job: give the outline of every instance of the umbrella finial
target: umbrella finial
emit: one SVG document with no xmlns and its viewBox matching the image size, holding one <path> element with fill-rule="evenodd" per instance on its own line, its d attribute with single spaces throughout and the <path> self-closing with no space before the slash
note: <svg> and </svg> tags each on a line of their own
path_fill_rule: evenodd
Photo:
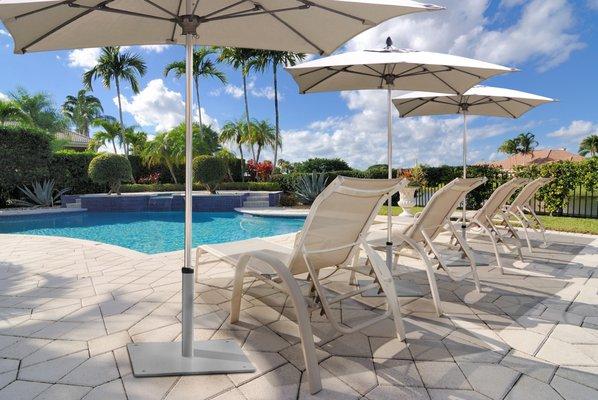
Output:
<svg viewBox="0 0 598 400">
<path fill-rule="evenodd" d="M 391 38 L 392 37 L 387 37 L 386 42 L 386 49 L 391 49 L 393 46 L 393 42 Z"/>
</svg>

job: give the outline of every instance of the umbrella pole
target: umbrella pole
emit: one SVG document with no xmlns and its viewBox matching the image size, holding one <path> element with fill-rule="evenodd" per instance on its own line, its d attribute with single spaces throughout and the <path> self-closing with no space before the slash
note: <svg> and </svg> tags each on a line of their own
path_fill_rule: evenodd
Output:
<svg viewBox="0 0 598 400">
<path fill-rule="evenodd" d="M 186 61 L 185 112 L 185 210 L 184 249 L 184 265 L 182 269 L 182 342 L 157 342 L 131 343 L 127 345 L 134 377 L 145 377 L 218 374 L 255 372 L 255 369 L 238 344 L 233 340 L 211 340 L 194 342 L 193 320 L 194 316 L 194 271 L 192 261 L 192 184 L 193 180 L 192 159 L 192 136 L 193 130 L 192 107 L 193 40 L 199 25 L 199 18 L 193 15 L 193 0 L 186 0 L 187 14 L 182 19 L 180 23 L 185 39 Z"/>
<path fill-rule="evenodd" d="M 463 172 L 463 179 L 467 179 L 467 143 L 468 139 L 467 124 L 467 110 L 463 109 L 462 114 L 463 112 Z M 462 216 L 462 222 L 461 226 L 463 238 L 466 239 L 466 194 L 463 199 Z"/>
<path fill-rule="evenodd" d="M 388 174 L 388 179 L 393 179 L 392 168 L 392 93 L 391 86 L 388 84 L 387 95 L 387 152 Z M 388 195 L 387 202 L 387 230 L 386 253 L 386 261 L 389 271 L 393 271 L 393 261 L 392 263 L 393 255 L 392 228 L 392 195 Z"/>
</svg>

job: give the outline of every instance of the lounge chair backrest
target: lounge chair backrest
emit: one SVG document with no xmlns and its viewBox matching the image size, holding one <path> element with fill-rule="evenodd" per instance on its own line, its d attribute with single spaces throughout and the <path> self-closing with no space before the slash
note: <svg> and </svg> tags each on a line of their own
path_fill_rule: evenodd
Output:
<svg viewBox="0 0 598 400">
<path fill-rule="evenodd" d="M 554 178 L 544 178 L 540 177 L 530 182 L 525 186 L 521 190 L 514 200 L 508 207 L 509 210 L 514 210 L 518 207 L 521 207 L 527 205 L 537 192 L 541 188 L 552 181 Z"/>
<path fill-rule="evenodd" d="M 442 228 L 450 218 L 467 193 L 486 182 L 486 177 L 479 178 L 457 178 L 447 184 L 435 193 L 430 199 L 412 227 L 407 231 L 407 235 L 416 241 L 423 241 L 422 230 L 433 240 L 442 230 Z"/>
<path fill-rule="evenodd" d="M 358 241 L 360 235 L 367 233 L 387 195 L 395 193 L 408 182 L 397 179 L 361 179 L 339 176 L 316 198 L 307 217 L 303 228 L 297 237 L 289 265 L 292 274 L 298 274 L 307 272 L 307 267 L 305 263 L 303 249 L 307 250 L 310 264 L 316 270 L 327 267 L 343 265 L 350 261 L 350 256 L 359 245 L 350 246 Z M 317 253 L 312 252 L 340 248 L 336 250 Z"/>
<path fill-rule="evenodd" d="M 485 224 L 486 222 L 486 217 L 493 218 L 504 206 L 511 197 L 515 191 L 528 182 L 527 178 L 514 178 L 496 188 L 480 209 L 475 213 L 474 219 Z"/>
</svg>

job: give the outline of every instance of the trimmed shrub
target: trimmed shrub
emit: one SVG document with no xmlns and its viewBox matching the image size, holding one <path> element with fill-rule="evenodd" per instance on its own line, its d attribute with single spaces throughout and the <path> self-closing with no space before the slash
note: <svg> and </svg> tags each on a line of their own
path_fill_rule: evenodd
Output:
<svg viewBox="0 0 598 400">
<path fill-rule="evenodd" d="M 213 156 L 203 155 L 196 157 L 193 161 L 193 165 L 194 177 L 206 187 L 212 194 L 216 193 L 216 189 L 218 186 L 224 179 L 228 171 L 226 163 L 221 158 Z"/>
<path fill-rule="evenodd" d="M 120 188 L 122 181 L 132 181 L 133 179 L 130 163 L 126 156 L 108 153 L 104 153 L 98 155 L 91 160 L 88 169 L 88 175 L 93 182 L 103 185 L 107 185 L 110 187 L 109 194 L 112 193 L 121 194 Z"/>
<path fill-rule="evenodd" d="M 48 162 L 51 157 L 51 136 L 41 131 L 30 127 L 10 126 L 0 126 L 0 206 L 4 205 L 10 196 L 16 195 L 16 190 L 19 185 L 31 184 L 35 181 L 41 181 L 49 177 Z"/>
<path fill-rule="evenodd" d="M 306 173 L 319 172 L 317 173 L 336 171 L 342 171 L 351 170 L 348 164 L 343 160 L 339 158 L 330 159 L 324 158 L 311 158 L 298 164 L 295 171 L 299 173 Z"/>
<path fill-rule="evenodd" d="M 273 182 L 220 182 L 218 189 L 223 190 L 250 191 L 280 191 L 281 189 L 277 183 Z M 123 184 L 121 187 L 121 192 L 125 193 L 146 192 L 169 192 L 184 191 L 184 184 Z M 193 190 L 204 190 L 205 188 L 203 184 L 195 183 L 193 186 Z"/>
<path fill-rule="evenodd" d="M 49 174 L 55 181 L 57 187 L 67 187 L 71 188 L 70 192 L 76 194 L 98 193 L 104 190 L 105 186 L 93 182 L 88 175 L 88 170 L 91 160 L 99 154 L 92 152 L 77 152 L 70 150 L 63 150 L 53 154 L 49 164 Z"/>
</svg>

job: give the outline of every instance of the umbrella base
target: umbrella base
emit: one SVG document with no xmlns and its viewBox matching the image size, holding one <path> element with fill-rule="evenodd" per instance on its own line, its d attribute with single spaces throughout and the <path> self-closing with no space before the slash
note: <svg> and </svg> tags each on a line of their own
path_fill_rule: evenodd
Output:
<svg viewBox="0 0 598 400">
<path fill-rule="evenodd" d="M 194 357 L 183 357 L 181 353 L 181 342 L 163 342 L 131 343 L 127 346 L 134 377 L 152 377 L 167 376 L 242 373 L 255 372 L 255 368 L 242 351 L 238 344 L 231 340 L 208 340 L 194 343 Z"/>
</svg>

